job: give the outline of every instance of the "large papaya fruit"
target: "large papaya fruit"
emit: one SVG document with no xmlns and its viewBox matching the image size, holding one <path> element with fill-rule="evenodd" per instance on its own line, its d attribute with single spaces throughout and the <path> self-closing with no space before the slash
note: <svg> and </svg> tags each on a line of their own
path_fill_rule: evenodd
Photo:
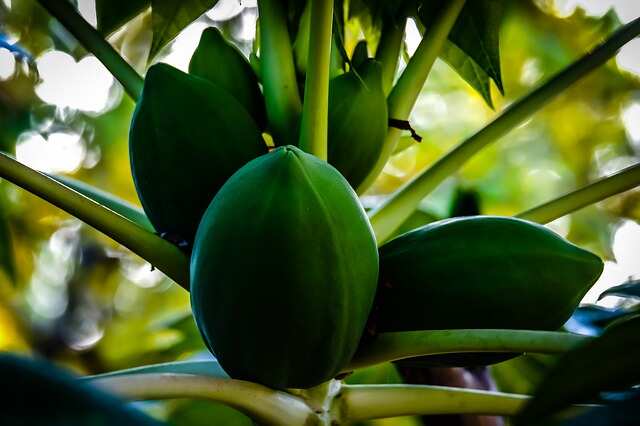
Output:
<svg viewBox="0 0 640 426">
<path fill-rule="evenodd" d="M 0 424 L 8 426 L 90 426 L 107 425 L 134 426 L 161 426 L 166 424 L 155 420 L 139 411 L 132 408 L 124 401 L 44 361 L 31 359 L 21 356 L 5 353 L 0 355 L 0 376 L 4 382 L 0 392 Z"/>
<path fill-rule="evenodd" d="M 543 226 L 515 218 L 483 216 L 474 216 L 439 221 L 405 234 L 380 247 L 380 272 L 379 289 L 376 302 L 376 328 L 380 331 L 393 331 L 490 328 L 552 330 L 560 328 L 570 317 L 584 295 L 602 273 L 603 263 L 597 256 L 570 243 Z M 406 362 L 415 365 L 480 365 L 504 360 L 508 355 L 459 354 L 454 356 L 423 357 Z"/>
<path fill-rule="evenodd" d="M 357 188 L 369 173 L 380 155 L 386 135 L 388 126 L 388 116 L 386 99 L 382 86 L 382 75 L 380 63 L 369 59 L 359 66 L 358 72 L 350 71 L 331 80 L 329 91 L 328 146 L 328 161 L 344 175 L 353 188 Z"/>
<path fill-rule="evenodd" d="M 207 345 L 231 377 L 258 382 L 274 388 L 307 388 L 331 379 L 350 361 L 362 334 L 375 296 L 378 268 L 378 256 L 373 232 L 357 197 L 344 178 L 330 165 L 292 146 L 284 146 L 250 162 L 231 177 L 212 201 L 198 229 L 191 260 L 191 300 L 194 317 Z"/>
<path fill-rule="evenodd" d="M 186 74 L 166 64 L 156 64 L 150 68 L 146 76 L 143 91 L 133 116 L 129 141 L 131 168 L 136 188 L 144 210 L 156 230 L 180 241 L 192 242 L 201 217 L 216 192 L 235 171 L 252 159 L 267 152 L 267 148 L 255 123 L 240 103 L 224 90 L 204 79 Z"/>
<path fill-rule="evenodd" d="M 264 99 L 258 83 L 258 79 L 249 62 L 240 51 L 226 40 L 217 28 L 211 27 L 203 31 L 198 45 L 189 63 L 189 73 L 206 79 L 228 92 L 239 101 L 255 120 L 261 130 L 266 127 L 266 116 Z"/>
</svg>

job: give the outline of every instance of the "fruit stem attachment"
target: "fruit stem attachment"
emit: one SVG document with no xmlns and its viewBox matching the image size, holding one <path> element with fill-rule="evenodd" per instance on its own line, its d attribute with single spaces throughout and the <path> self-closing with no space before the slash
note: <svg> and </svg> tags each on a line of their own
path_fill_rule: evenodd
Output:
<svg viewBox="0 0 640 426">
<path fill-rule="evenodd" d="M 332 36 L 333 12 L 333 0 L 311 0 L 309 42 L 304 99 L 300 137 L 300 148 L 326 161 L 327 157 L 328 115 L 328 105 Z"/>
<path fill-rule="evenodd" d="M 484 352 L 528 352 L 550 354 L 565 352 L 584 342 L 588 341 L 590 337 L 565 332 L 489 329 L 460 329 L 455 330 L 415 331 L 382 333 L 361 345 L 346 370 L 348 371 L 381 363 L 420 356 L 453 353 Z"/>
<path fill-rule="evenodd" d="M 465 0 L 450 0 L 442 9 L 433 26 L 427 29 L 417 49 L 399 78 L 388 97 L 388 107 L 389 117 L 400 120 L 408 120 L 412 109 L 426 81 L 432 67 L 447 39 L 465 3 Z M 401 134 L 401 130 L 394 128 L 390 128 L 385 139 L 380 157 L 370 173 L 361 185 L 356 189 L 360 195 L 371 186 L 383 169 L 394 150 Z"/>
<path fill-rule="evenodd" d="M 382 67 L 382 74 L 383 88 L 385 95 L 389 95 L 392 87 L 397 69 L 404 36 L 406 19 L 399 22 L 391 18 L 389 18 L 384 21 L 379 43 L 376 52 L 375 59 L 381 63 Z"/>
<path fill-rule="evenodd" d="M 302 107 L 297 80 L 293 54 L 283 2 L 279 0 L 258 0 L 259 16 L 260 72 L 266 104 L 267 115 L 270 129 L 276 145 L 295 145 L 298 140 L 298 127 Z"/>
<path fill-rule="evenodd" d="M 370 218 L 379 243 L 384 242 L 411 214 L 422 200 L 443 181 L 457 170 L 484 147 L 499 139 L 544 106 L 574 83 L 613 57 L 622 46 L 640 34 L 640 17 L 616 30 L 610 38 L 524 97 L 512 104 L 490 123 L 475 134 L 461 143 L 418 176 L 404 185 L 370 213 Z"/>
<path fill-rule="evenodd" d="M 189 262 L 187 256 L 174 245 L 137 225 L 131 221 L 62 184 L 46 175 L 24 165 L 4 153 L 0 153 L 0 176 L 58 207 L 88 224 L 131 250 L 152 264 L 181 286 L 188 288 L 189 282 Z"/>
<path fill-rule="evenodd" d="M 438 386 L 412 385 L 346 385 L 342 387 L 341 404 L 343 412 L 342 419 L 348 423 L 381 418 L 405 416 L 454 414 L 513 415 L 515 415 L 531 397 L 522 395 Z"/>
<path fill-rule="evenodd" d="M 69 1 L 53 0 L 37 0 L 41 5 L 67 29 L 80 43 L 86 50 L 94 54 L 121 84 L 128 95 L 135 101 L 139 100 L 143 85 L 143 79 L 103 37 L 100 33 L 84 20 Z"/>
<path fill-rule="evenodd" d="M 142 375 L 128 376 L 117 376 L 91 380 L 92 384 L 132 400 L 157 400 L 179 398 L 192 398 L 205 399 L 225 403 L 247 414 L 256 420 L 267 424 L 308 425 L 315 418 L 315 414 L 303 400 L 287 393 L 270 389 L 261 385 L 244 381 L 229 379 L 222 379 L 186 374 L 151 373 Z"/>
<path fill-rule="evenodd" d="M 517 217 L 539 223 L 547 223 L 579 209 L 630 189 L 640 185 L 640 162 L 622 170 L 610 176 L 604 178 L 536 207 L 530 209 L 517 215 Z"/>
</svg>

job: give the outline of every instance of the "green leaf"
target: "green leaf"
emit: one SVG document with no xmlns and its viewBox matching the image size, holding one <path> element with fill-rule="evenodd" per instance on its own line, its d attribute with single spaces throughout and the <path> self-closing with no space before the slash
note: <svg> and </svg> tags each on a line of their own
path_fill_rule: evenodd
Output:
<svg viewBox="0 0 640 426">
<path fill-rule="evenodd" d="M 442 51 L 440 57 L 459 74 L 461 78 L 465 80 L 474 90 L 480 94 L 487 104 L 493 109 L 494 107 L 490 90 L 490 77 L 474 60 L 452 42 L 447 42 L 444 46 Z"/>
<path fill-rule="evenodd" d="M 109 35 L 121 27 L 134 17 L 150 6 L 152 0 L 96 0 L 95 4 L 97 19 L 97 28 L 100 33 L 104 35 Z"/>
<path fill-rule="evenodd" d="M 46 362 L 9 354 L 1 354 L 0 359 L 0 376 L 6 385 L 0 393 L 0 425 L 38 426 L 42 425 L 55 426 L 117 425 L 122 426 L 160 426 L 166 424 L 155 420 L 129 406 L 125 402 L 106 392 L 78 379 L 74 376 Z"/>
<path fill-rule="evenodd" d="M 584 413 L 560 423 L 559 426 L 637 426 L 640 415 L 640 396 L 636 395 L 634 398 L 626 399 L 622 401 L 613 403 L 604 407 L 599 407 L 591 409 Z"/>
<path fill-rule="evenodd" d="M 155 232 L 154 228 L 142 209 L 135 206 L 117 197 L 110 193 L 106 192 L 80 181 L 68 177 L 56 175 L 48 175 L 52 178 L 72 189 L 80 193 L 86 197 L 108 208 L 151 232 Z"/>
<path fill-rule="evenodd" d="M 148 365 L 134 368 L 115 371 L 98 375 L 88 376 L 85 378 L 89 380 L 96 379 L 100 379 L 108 377 L 123 376 L 143 374 L 163 373 L 180 374 L 189 374 L 205 376 L 217 378 L 229 378 L 216 360 L 209 360 L 205 361 L 183 361 L 163 363 Z"/>
<path fill-rule="evenodd" d="M 177 36 L 179 32 L 205 12 L 215 6 L 218 0 L 183 0 L 179 1 L 171 0 L 151 0 L 152 8 L 152 21 L 153 37 L 148 60 L 152 60 L 163 47 Z"/>
<path fill-rule="evenodd" d="M 640 314 L 625 321 L 612 325 L 602 336 L 579 347 L 565 354 L 552 369 L 540 385 L 534 397 L 523 409 L 516 425 L 531 425 L 565 408 L 572 403 L 581 402 L 596 397 L 601 391 L 619 390 L 640 383 L 640 333 Z"/>
<path fill-rule="evenodd" d="M 615 296 L 627 298 L 640 298 L 640 280 L 633 280 L 621 285 L 616 286 L 612 287 L 601 293 L 598 299 L 599 300 L 607 296 Z"/>
<path fill-rule="evenodd" d="M 497 0 L 476 0 L 474 1 L 467 1 L 456 22 L 449 36 L 449 40 L 453 43 L 482 69 L 496 84 L 501 93 L 504 93 L 500 68 L 499 47 L 499 33 L 503 14 L 504 2 Z M 425 28 L 431 26 L 438 10 L 443 4 L 442 0 L 434 2 L 424 2 L 418 13 Z"/>
<path fill-rule="evenodd" d="M 168 417 L 170 424 L 174 426 L 210 426 L 214 425 L 237 426 L 251 426 L 255 424 L 250 418 L 241 412 L 227 405 L 210 401 L 198 400 L 188 400 L 184 401 L 180 401 L 171 411 Z"/>
</svg>

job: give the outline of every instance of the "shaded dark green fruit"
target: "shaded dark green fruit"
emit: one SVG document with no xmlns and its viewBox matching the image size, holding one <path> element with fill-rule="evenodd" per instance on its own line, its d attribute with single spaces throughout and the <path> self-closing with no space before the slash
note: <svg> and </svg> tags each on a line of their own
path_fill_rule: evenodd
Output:
<svg viewBox="0 0 640 426">
<path fill-rule="evenodd" d="M 351 71 L 331 80 L 329 91 L 329 106 L 328 161 L 344 175 L 353 188 L 357 188 L 364 180 L 376 163 L 381 153 L 388 126 L 388 116 L 386 99 L 382 86 L 382 76 L 380 64 L 373 60 L 368 60 L 359 66 L 358 73 Z"/>
<path fill-rule="evenodd" d="M 141 98 L 138 103 L 132 120 L 129 143 L 131 167 L 136 188 L 144 210 L 156 230 L 178 240 L 192 241 L 203 213 L 218 190 L 231 175 L 246 163 L 267 151 L 256 124 L 239 102 L 224 90 L 204 79 L 186 74 L 166 64 L 156 64 L 150 68 L 147 74 Z"/>
<path fill-rule="evenodd" d="M 131 426 L 160 426 L 165 425 L 130 407 L 122 400 L 46 362 L 6 353 L 0 355 L 0 376 L 5 384 L 0 392 L 0 425 L 39 426 L 101 426 L 108 425 Z"/>
<path fill-rule="evenodd" d="M 393 331 L 490 328 L 552 330 L 560 328 L 570 317 L 584 295 L 601 274 L 604 265 L 597 256 L 570 243 L 543 226 L 515 218 L 483 216 L 474 216 L 438 221 L 401 236 L 380 247 L 380 284 L 376 302 L 378 331 Z M 435 357 L 423 357 L 407 362 L 416 365 L 481 365 L 509 358 L 504 354 L 455 354 Z"/>
<path fill-rule="evenodd" d="M 206 79 L 228 92 L 239 101 L 255 120 L 261 130 L 266 127 L 266 116 L 264 99 L 258 83 L 258 79 L 251 65 L 241 52 L 233 45 L 226 40 L 217 28 L 211 27 L 203 31 L 198 45 L 189 63 L 189 73 Z"/>
<path fill-rule="evenodd" d="M 329 380 L 341 371 L 353 356 L 365 326 L 375 295 L 378 270 L 378 256 L 373 232 L 355 193 L 338 171 L 326 163 L 294 147 L 284 146 L 249 163 L 232 176 L 216 196 L 207 210 L 199 227 L 191 260 L 191 299 L 194 316 L 205 341 L 225 370 L 234 378 L 253 381 L 275 388 L 307 388 Z"/>
</svg>

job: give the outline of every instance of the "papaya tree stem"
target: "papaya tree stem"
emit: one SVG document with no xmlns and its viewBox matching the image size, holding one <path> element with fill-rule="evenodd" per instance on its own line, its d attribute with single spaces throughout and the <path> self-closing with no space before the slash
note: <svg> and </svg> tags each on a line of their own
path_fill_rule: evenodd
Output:
<svg viewBox="0 0 640 426">
<path fill-rule="evenodd" d="M 404 25 L 406 21 L 404 19 L 400 24 L 393 19 L 386 19 L 383 24 L 380 40 L 376 52 L 375 59 L 381 63 L 382 69 L 382 74 L 383 88 L 385 95 L 389 94 L 393 85 L 394 80 L 397 69 L 404 36 L 405 29 Z"/>
<path fill-rule="evenodd" d="M 322 159 L 327 161 L 328 111 L 328 105 L 333 15 L 333 0 L 310 0 L 310 31 L 306 78 L 300 137 L 300 148 Z"/>
<path fill-rule="evenodd" d="M 287 393 L 270 389 L 261 385 L 244 381 L 229 379 L 222 379 L 186 374 L 152 373 L 142 375 L 109 377 L 91 380 L 93 384 L 129 399 L 136 400 L 157 400 L 179 398 L 194 398 L 211 400 L 227 404 L 245 413 L 254 419 L 267 424 L 305 425 L 310 424 L 315 415 L 309 406 L 301 399 Z"/>
<path fill-rule="evenodd" d="M 500 138 L 548 103 L 560 93 L 614 56 L 621 47 L 640 33 L 640 17 L 619 29 L 607 40 L 524 97 L 512 104 L 490 123 L 478 132 L 460 144 L 415 178 L 404 185 L 369 214 L 378 242 L 384 242 L 411 214 L 422 200 L 443 181 L 454 173 L 480 150 Z"/>
<path fill-rule="evenodd" d="M 416 51 L 409 61 L 392 90 L 387 99 L 388 105 L 389 117 L 393 119 L 408 120 L 412 109 L 426 81 L 432 67 L 440 52 L 464 5 L 465 0 L 450 0 L 442 9 L 433 26 L 426 30 Z M 369 174 L 357 189 L 358 194 L 362 193 L 371 186 L 383 169 L 396 146 L 402 131 L 395 128 L 389 128 L 380 156 Z"/>
<path fill-rule="evenodd" d="M 530 397 L 522 395 L 439 386 L 413 385 L 343 385 L 341 397 L 342 419 L 347 422 L 356 422 L 381 418 L 405 416 L 456 414 L 513 415 L 519 411 Z"/>
<path fill-rule="evenodd" d="M 536 207 L 530 209 L 517 215 L 517 217 L 539 223 L 547 223 L 579 209 L 630 189 L 640 185 L 640 162 L 622 170 L 610 176 L 604 178 Z"/>
<path fill-rule="evenodd" d="M 346 371 L 357 369 L 385 362 L 420 356 L 453 353 L 484 352 L 528 352 L 549 354 L 565 352 L 590 339 L 590 337 L 564 332 L 488 329 L 460 329 L 455 330 L 415 331 L 382 333 L 360 346 Z"/>
<path fill-rule="evenodd" d="M 139 100 L 143 85 L 143 79 L 103 37 L 100 33 L 84 20 L 69 1 L 53 0 L 37 0 L 41 5 L 67 29 L 80 43 L 86 50 L 94 54 L 121 84 L 128 95 L 135 101 Z"/>
<path fill-rule="evenodd" d="M 30 168 L 24 165 L 7 155 L 0 152 L 0 176 L 58 207 L 102 232 L 152 264 L 181 286 L 188 288 L 189 282 L 189 261 L 186 255 L 174 245 L 109 209 L 44 174 Z"/>
<path fill-rule="evenodd" d="M 297 80 L 293 53 L 283 1 L 277 0 L 258 0 L 259 16 L 259 32 L 261 79 L 265 98 L 269 129 L 273 135 L 276 145 L 296 145 L 298 138 L 298 127 L 302 107 Z"/>
</svg>

